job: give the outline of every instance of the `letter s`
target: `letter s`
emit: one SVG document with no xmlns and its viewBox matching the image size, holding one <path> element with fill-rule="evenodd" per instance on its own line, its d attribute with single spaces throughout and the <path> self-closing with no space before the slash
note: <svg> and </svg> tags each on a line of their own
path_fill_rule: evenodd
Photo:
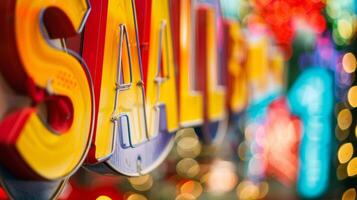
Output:
<svg viewBox="0 0 357 200">
<path fill-rule="evenodd" d="M 80 31 L 88 14 L 89 6 L 85 0 L 24 0 L 20 1 L 8 0 L 1 0 L 0 5 L 0 22 L 2 29 L 0 33 L 0 71 L 13 89 L 17 92 L 30 97 L 32 101 L 32 106 L 15 110 L 7 114 L 0 124 L 0 160 L 11 170 L 22 177 L 49 180 L 62 178 L 74 172 L 83 160 L 86 154 L 91 134 L 91 125 L 93 109 L 92 102 L 93 96 L 89 74 L 83 69 L 84 63 L 80 62 L 73 52 L 56 47 L 51 39 L 66 38 Z"/>
</svg>

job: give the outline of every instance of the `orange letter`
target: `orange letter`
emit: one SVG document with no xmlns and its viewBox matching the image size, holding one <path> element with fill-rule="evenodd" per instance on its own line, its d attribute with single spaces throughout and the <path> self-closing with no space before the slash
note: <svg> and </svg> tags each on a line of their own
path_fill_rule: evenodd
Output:
<svg viewBox="0 0 357 200">
<path fill-rule="evenodd" d="M 230 114 L 239 114 L 247 106 L 248 98 L 248 87 L 245 69 L 243 65 L 246 55 L 246 50 L 245 43 L 243 39 L 243 34 L 238 23 L 230 20 L 225 20 L 224 23 L 224 63 L 227 70 L 227 97 L 226 101 Z"/>
<path fill-rule="evenodd" d="M 226 94 L 225 87 L 219 79 L 225 76 L 223 73 L 222 67 L 219 63 L 218 58 L 218 52 L 217 22 L 216 22 L 218 14 L 214 7 L 204 5 L 197 8 L 197 13 L 196 18 L 197 22 L 196 27 L 196 67 L 203 78 L 199 83 L 199 87 L 203 89 L 204 102 L 203 107 L 204 123 L 201 131 L 205 142 L 213 142 L 210 140 L 221 139 L 220 135 L 225 133 L 227 115 L 226 110 L 225 103 Z"/>
<path fill-rule="evenodd" d="M 158 129 L 163 120 L 167 121 L 167 131 L 171 133 L 177 130 L 179 126 L 178 121 L 178 112 L 176 78 L 176 70 L 174 60 L 170 13 L 169 12 L 169 0 L 148 0 L 146 6 L 142 6 L 142 1 L 138 6 L 138 19 L 141 25 L 144 20 L 146 26 L 139 26 L 140 39 L 142 46 L 143 72 L 146 88 L 146 101 L 147 109 L 148 129 L 150 138 L 155 137 L 159 131 Z M 160 108 L 165 107 L 166 112 L 164 116 L 160 116 Z M 144 13 L 143 7 L 146 10 L 151 9 L 145 17 L 139 13 Z"/>
<path fill-rule="evenodd" d="M 172 1 L 172 7 L 171 11 L 173 16 L 174 23 L 173 24 L 173 33 L 175 45 L 175 53 L 177 60 L 178 66 L 177 68 L 179 104 L 179 122 L 182 127 L 188 127 L 200 125 L 203 123 L 203 96 L 201 88 L 198 87 L 198 84 L 202 78 L 202 74 L 198 74 L 195 61 L 195 44 L 194 42 L 195 30 L 191 25 L 196 23 L 193 20 L 192 12 L 194 9 L 193 0 L 182 0 L 180 1 Z"/>
</svg>

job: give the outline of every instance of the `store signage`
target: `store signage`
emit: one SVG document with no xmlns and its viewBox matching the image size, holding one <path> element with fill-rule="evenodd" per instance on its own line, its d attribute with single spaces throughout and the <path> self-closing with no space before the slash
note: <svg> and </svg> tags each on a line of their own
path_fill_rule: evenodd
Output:
<svg viewBox="0 0 357 200">
<path fill-rule="evenodd" d="M 243 110 L 248 99 L 244 64 L 245 52 L 245 41 L 237 21 L 225 21 L 220 15 L 215 6 L 190 0 L 174 1 L 164 0 L 63 0 L 25 1 L 1 0 L 0 5 L 0 72 L 6 83 L 15 94 L 24 96 L 30 103 L 25 106 L 8 106 L 0 117 L 0 161 L 13 173 L 22 178 L 48 181 L 65 179 L 84 164 L 88 168 L 99 172 L 135 176 L 147 173 L 153 169 L 165 158 L 173 144 L 173 134 L 182 127 L 198 127 L 205 143 L 213 143 L 225 127 L 229 114 L 235 114 Z M 77 37 L 78 47 L 76 51 L 71 48 L 71 37 Z"/>
</svg>

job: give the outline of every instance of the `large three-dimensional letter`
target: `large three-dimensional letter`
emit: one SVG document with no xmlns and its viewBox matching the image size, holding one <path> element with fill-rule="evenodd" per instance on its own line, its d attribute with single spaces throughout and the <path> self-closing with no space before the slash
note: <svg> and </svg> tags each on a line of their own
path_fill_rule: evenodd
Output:
<svg viewBox="0 0 357 200">
<path fill-rule="evenodd" d="M 218 55 L 220 51 L 218 44 L 218 22 L 217 24 L 218 10 L 212 5 L 198 5 L 196 13 L 196 55 L 196 65 L 198 73 L 202 74 L 202 79 L 199 80 L 199 88 L 201 88 L 203 92 L 203 97 L 204 101 L 203 106 L 203 110 L 204 122 L 202 128 L 198 129 L 205 142 L 210 143 L 221 139 L 226 130 L 227 121 L 226 104 L 225 100 L 226 96 L 225 83 L 224 85 L 223 76 L 225 78 L 224 69 L 219 60 Z"/>
<path fill-rule="evenodd" d="M 227 93 L 226 104 L 230 114 L 235 115 L 240 113 L 247 106 L 248 100 L 248 90 L 246 70 L 244 65 L 246 57 L 246 45 L 243 38 L 244 37 L 240 27 L 238 23 L 230 20 L 225 20 L 223 25 L 224 33 L 224 46 L 223 63 L 225 66 L 227 74 Z"/>
<path fill-rule="evenodd" d="M 179 119 L 181 127 L 188 127 L 200 125 L 203 123 L 203 96 L 202 91 L 198 86 L 198 84 L 202 78 L 202 75 L 198 74 L 195 61 L 195 38 L 193 25 L 195 24 L 192 14 L 195 6 L 193 0 L 183 0 L 179 1 L 172 1 L 171 11 L 173 18 L 173 27 L 174 49 L 177 60 L 177 67 L 179 106 Z"/>
<path fill-rule="evenodd" d="M 172 35 L 171 30 L 171 22 L 169 10 L 169 0 L 149 0 L 145 3 L 139 0 L 137 3 L 137 10 L 139 25 L 139 38 L 141 45 L 141 49 L 143 65 L 143 72 L 146 88 L 147 117 L 150 137 L 154 137 L 158 132 L 159 125 L 163 120 L 167 121 L 167 131 L 171 133 L 177 130 L 179 126 L 178 121 L 177 86 L 176 88 L 176 70 L 174 61 Z M 166 112 L 164 116 L 160 116 L 160 107 L 165 107 Z M 142 13 L 148 13 L 146 16 Z"/>
<path fill-rule="evenodd" d="M 153 129 L 148 125 L 151 118 L 147 115 L 152 114 L 146 103 L 144 83 L 138 38 L 137 19 L 135 4 L 134 0 L 110 0 L 106 2 L 93 0 L 93 3 L 103 5 L 93 12 L 98 14 L 94 18 L 90 18 L 85 36 L 85 50 L 83 54 L 84 58 L 90 59 L 89 64 L 94 77 L 97 94 L 101 96 L 96 99 L 98 108 L 95 136 L 92 145 L 91 152 L 88 158 L 88 163 L 93 165 L 88 165 L 87 167 L 100 172 L 117 174 L 118 173 L 130 176 L 136 176 L 151 171 L 162 161 L 169 151 L 172 144 L 172 135 L 167 134 L 166 118 Z M 164 109 L 157 109 L 159 116 L 166 116 Z M 149 1 L 143 1 L 142 5 L 150 5 L 147 9 L 151 11 L 151 4 L 148 4 Z M 106 19 L 99 21 L 97 17 L 100 17 L 106 14 Z M 96 58 L 92 57 L 93 50 L 97 53 Z M 105 41 L 104 46 L 100 46 L 100 41 Z M 161 121 L 155 118 L 154 123 Z M 106 27 L 101 24 L 106 21 Z M 105 35 L 100 31 L 105 29 Z M 94 46 L 92 49 L 87 46 Z"/>
<path fill-rule="evenodd" d="M 0 54 L 1 72 L 12 88 L 18 92 L 29 96 L 32 100 L 32 106 L 14 110 L 6 115 L 0 123 L 0 158 L 2 163 L 15 173 L 23 177 L 51 180 L 62 178 L 72 173 L 81 163 L 86 154 L 91 134 L 92 100 L 91 85 L 87 79 L 89 75 L 83 68 L 84 65 L 73 52 L 58 47 L 49 39 L 62 38 L 70 36 L 81 30 L 83 26 L 88 13 L 88 3 L 84 0 L 49 0 L 39 1 L 25 0 L 21 1 L 3 0 L 0 4 L 0 23 L 2 27 L 0 34 Z"/>
</svg>

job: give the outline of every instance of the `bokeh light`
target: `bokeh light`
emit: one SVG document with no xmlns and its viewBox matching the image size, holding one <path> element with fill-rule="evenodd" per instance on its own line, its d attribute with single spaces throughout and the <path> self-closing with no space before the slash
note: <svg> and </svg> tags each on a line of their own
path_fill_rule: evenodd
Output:
<svg viewBox="0 0 357 200">
<path fill-rule="evenodd" d="M 144 195 L 133 193 L 135 194 L 130 194 L 127 198 L 126 200 L 148 200 Z"/>
<path fill-rule="evenodd" d="M 177 146 L 176 150 L 179 156 L 183 157 L 184 158 L 194 158 L 198 156 L 201 152 L 201 144 L 193 128 L 187 128 L 189 129 L 184 129 L 177 132 L 175 139 Z"/>
<path fill-rule="evenodd" d="M 191 158 L 184 158 L 178 162 L 176 166 L 176 170 L 178 174 L 184 177 L 191 178 L 195 177 L 199 173 L 200 169 L 200 167 L 197 161 Z"/>
<path fill-rule="evenodd" d="M 187 193 L 192 195 L 196 198 L 197 198 L 201 195 L 203 191 L 203 187 L 202 186 L 199 182 L 195 181 L 187 181 L 180 187 L 180 191 L 182 195 L 183 194 Z"/>
<path fill-rule="evenodd" d="M 352 28 L 352 24 L 348 21 L 345 19 L 339 19 L 337 23 L 338 31 L 341 37 L 345 40 L 349 40 L 351 38 L 353 29 Z"/>
<path fill-rule="evenodd" d="M 355 157 L 349 161 L 347 168 L 347 172 L 348 176 L 351 176 L 349 177 L 357 175 L 357 157 Z"/>
<path fill-rule="evenodd" d="M 96 200 L 113 200 L 111 198 L 105 195 L 102 195 L 98 197 L 97 196 Z"/>
<path fill-rule="evenodd" d="M 134 177 L 128 178 L 129 181 L 133 188 L 139 191 L 146 191 L 150 189 L 152 187 L 153 183 L 153 179 L 151 175 L 142 175 L 144 176 Z"/>
<path fill-rule="evenodd" d="M 336 170 L 336 175 L 338 180 L 343 180 L 347 178 L 348 177 L 347 170 L 347 164 L 341 164 L 340 166 L 339 164 Z"/>
<path fill-rule="evenodd" d="M 340 129 L 344 130 L 348 129 L 351 125 L 352 121 L 352 115 L 350 111 L 351 110 L 345 109 L 344 109 L 340 111 L 337 117 L 338 127 L 339 125 Z"/>
<path fill-rule="evenodd" d="M 208 191 L 215 194 L 220 194 L 228 192 L 234 189 L 238 181 L 238 178 L 235 172 L 235 168 L 234 166 L 231 162 L 220 160 L 216 160 L 212 165 L 209 170 L 207 183 Z"/>
<path fill-rule="evenodd" d="M 354 150 L 353 147 L 352 143 L 346 143 L 342 145 L 341 145 L 339 149 L 338 150 L 338 158 L 339 162 L 343 164 L 346 163 L 352 158 Z"/>
<path fill-rule="evenodd" d="M 355 108 L 356 106 L 357 108 L 357 86 L 354 86 L 350 88 L 348 92 L 348 101 L 351 106 Z"/>
<path fill-rule="evenodd" d="M 238 199 L 246 200 L 250 200 L 257 199 L 260 197 L 259 187 L 257 185 L 250 181 L 241 181 L 237 187 L 236 191 Z"/>
<path fill-rule="evenodd" d="M 342 61 L 343 69 L 348 73 L 352 73 L 356 70 L 357 64 L 356 58 L 353 53 L 349 52 L 350 53 L 346 53 L 343 57 Z"/>
<path fill-rule="evenodd" d="M 177 200 L 196 200 L 195 196 L 191 194 L 187 193 L 182 193 L 184 194 L 180 194 L 174 199 Z"/>
<path fill-rule="evenodd" d="M 343 193 L 342 200 L 355 200 L 356 198 L 356 190 L 353 188 L 351 188 L 347 190 Z"/>
</svg>

